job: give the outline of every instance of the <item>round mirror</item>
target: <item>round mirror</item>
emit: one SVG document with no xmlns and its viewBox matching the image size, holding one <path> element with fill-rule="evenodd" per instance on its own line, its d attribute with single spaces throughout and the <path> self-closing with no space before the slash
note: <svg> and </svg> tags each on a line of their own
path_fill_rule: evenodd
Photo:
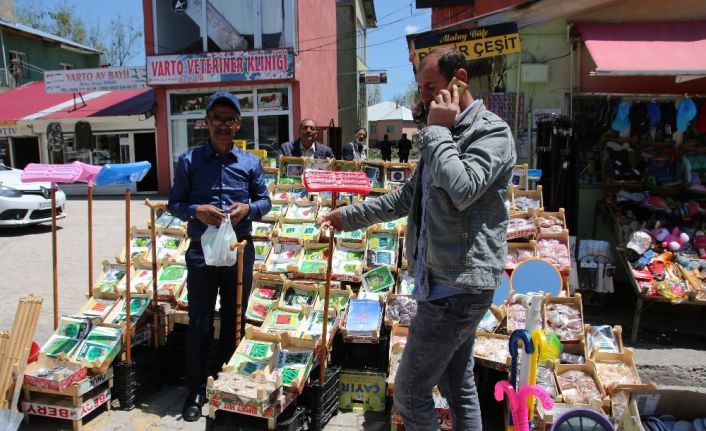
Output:
<svg viewBox="0 0 706 431">
<path fill-rule="evenodd" d="M 550 431 L 615 431 L 616 429 L 607 417 L 593 410 L 579 408 L 570 410 L 560 415 L 554 422 Z"/>
<path fill-rule="evenodd" d="M 493 305 L 499 306 L 503 304 L 508 298 L 510 289 L 510 279 L 504 270 L 501 277 L 501 284 L 495 289 L 493 299 L 492 301 Z"/>
<path fill-rule="evenodd" d="M 513 272 L 510 280 L 510 284 L 515 293 L 524 294 L 542 291 L 556 297 L 560 293 L 562 285 L 562 279 L 560 274 L 556 268 L 547 261 L 540 259 L 530 259 L 518 265 Z"/>
</svg>

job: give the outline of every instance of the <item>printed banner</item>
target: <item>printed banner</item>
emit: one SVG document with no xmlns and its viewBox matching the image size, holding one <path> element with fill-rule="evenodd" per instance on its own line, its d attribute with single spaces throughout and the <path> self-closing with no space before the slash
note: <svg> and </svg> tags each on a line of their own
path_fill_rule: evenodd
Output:
<svg viewBox="0 0 706 431">
<path fill-rule="evenodd" d="M 0 137 L 13 136 L 17 135 L 17 123 L 14 121 L 6 121 L 4 122 L 0 122 Z"/>
<path fill-rule="evenodd" d="M 416 65 L 420 62 L 422 58 L 434 49 L 443 46 L 453 46 L 463 53 L 467 60 L 473 60 L 516 53 L 521 52 L 520 37 L 516 23 L 505 23 L 495 25 L 470 29 L 447 31 L 434 31 L 410 35 L 407 40 Z"/>
<path fill-rule="evenodd" d="M 114 68 L 79 69 L 44 71 L 45 92 L 48 94 L 57 93 L 71 93 L 101 91 L 125 90 L 145 88 L 147 84 L 145 67 L 116 67 Z"/>
<path fill-rule="evenodd" d="M 280 79 L 288 79 L 294 77 L 294 69 L 293 54 L 291 50 L 281 49 L 265 50 L 235 51 L 147 57 L 147 81 L 149 85 L 214 82 L 223 82 Z"/>
</svg>

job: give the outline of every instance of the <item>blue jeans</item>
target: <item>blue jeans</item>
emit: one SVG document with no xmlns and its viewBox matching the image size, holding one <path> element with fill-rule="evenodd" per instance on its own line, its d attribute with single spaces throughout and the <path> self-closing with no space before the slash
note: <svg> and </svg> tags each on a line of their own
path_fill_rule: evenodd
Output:
<svg viewBox="0 0 706 431">
<path fill-rule="evenodd" d="M 186 343 L 186 381 L 189 391 L 193 393 L 204 392 L 207 378 L 207 361 L 210 348 L 214 317 L 214 312 L 217 296 L 220 292 L 220 332 L 217 361 L 219 365 L 228 361 L 235 350 L 236 312 L 237 264 L 231 267 L 206 266 L 200 242 L 192 242 L 185 255 L 188 271 L 187 280 L 189 307 L 188 311 L 189 319 Z M 254 260 L 254 248 L 252 240 L 248 238 L 244 253 L 243 265 L 242 314 L 240 332 L 244 332 L 245 322 L 245 312 L 251 288 Z"/>
<path fill-rule="evenodd" d="M 419 301 L 417 314 L 410 327 L 408 338 L 395 380 L 394 405 L 404 421 L 405 429 L 409 431 L 421 431 L 440 430 L 431 392 L 436 384 L 449 405 L 455 430 L 481 430 L 482 426 L 479 402 L 473 374 L 473 348 L 476 328 L 492 301 L 493 290 L 477 293 L 461 294 L 430 302 Z"/>
</svg>

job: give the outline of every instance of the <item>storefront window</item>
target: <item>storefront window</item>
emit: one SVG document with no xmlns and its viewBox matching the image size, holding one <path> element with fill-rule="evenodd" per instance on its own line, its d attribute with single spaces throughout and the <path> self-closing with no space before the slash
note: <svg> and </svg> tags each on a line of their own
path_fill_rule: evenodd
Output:
<svg viewBox="0 0 706 431">
<path fill-rule="evenodd" d="M 224 51 L 257 49 L 294 48 L 294 24 L 295 0 L 204 0 L 200 2 L 184 2 L 186 7 L 177 11 L 173 10 L 173 2 L 162 0 L 154 0 L 153 5 L 156 15 L 156 50 L 158 54 L 190 53 L 203 52 L 206 45 L 208 51 Z M 205 14 L 201 5 L 205 5 Z"/>
<path fill-rule="evenodd" d="M 0 164 L 10 167 L 12 167 L 12 163 L 10 155 L 10 147 L 8 139 L 0 139 Z"/>
<path fill-rule="evenodd" d="M 290 140 L 291 116 L 289 107 L 290 95 L 290 87 L 248 88 L 240 87 L 229 90 L 238 97 L 241 106 L 242 116 L 242 123 L 234 139 L 246 141 L 246 149 L 266 149 L 269 157 L 276 157 L 280 144 Z M 207 92 L 185 92 L 170 94 L 169 98 L 171 129 L 172 166 L 176 166 L 179 156 L 188 149 L 200 145 L 208 139 L 208 130 L 205 124 L 205 104 L 214 90 Z M 218 89 L 222 91 L 228 89 Z"/>
<path fill-rule="evenodd" d="M 110 134 L 108 135 L 95 135 L 95 149 L 92 154 L 92 164 L 97 165 L 102 165 L 110 163 L 129 163 L 129 137 L 128 134 Z M 123 147 L 128 150 L 128 151 L 122 151 Z M 124 157 L 126 152 L 128 158 Z"/>
<path fill-rule="evenodd" d="M 74 145 L 74 134 L 64 135 L 64 160 L 66 164 L 75 161 L 96 165 L 102 165 L 110 163 L 130 163 L 129 140 L 129 134 L 125 133 L 120 134 L 115 133 L 111 134 L 93 134 L 94 149 L 76 149 Z"/>
</svg>

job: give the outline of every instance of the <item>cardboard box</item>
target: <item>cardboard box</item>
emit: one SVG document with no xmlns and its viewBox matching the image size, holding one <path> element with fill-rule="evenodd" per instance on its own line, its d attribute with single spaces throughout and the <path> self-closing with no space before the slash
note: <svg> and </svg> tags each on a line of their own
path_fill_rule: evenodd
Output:
<svg viewBox="0 0 706 431">
<path fill-rule="evenodd" d="M 541 210 L 535 211 L 535 219 L 537 226 L 538 232 L 548 232 L 549 227 L 543 225 L 542 218 L 549 219 L 547 218 L 553 217 L 557 218 L 561 224 L 562 229 L 566 229 L 567 227 L 565 212 L 564 208 L 559 208 L 559 211 L 554 212 Z"/>
<path fill-rule="evenodd" d="M 187 277 L 187 270 L 186 265 L 177 263 L 172 260 L 163 260 L 162 267 L 158 270 L 157 279 L 157 290 L 158 300 L 173 301 L 186 283 Z"/>
<path fill-rule="evenodd" d="M 501 371 L 506 371 L 510 370 L 511 362 L 511 357 L 509 353 L 509 336 L 492 333 L 486 333 L 476 332 L 476 340 L 474 344 L 474 359 L 476 364 L 485 367 Z M 478 348 L 496 345 L 495 349 L 484 348 L 482 353 Z M 484 346 L 484 339 L 486 342 L 487 346 Z"/>
<path fill-rule="evenodd" d="M 47 385 L 40 381 L 33 378 L 29 380 L 33 383 L 27 383 L 27 377 L 34 377 L 25 375 L 25 383 L 23 388 L 28 391 L 54 395 L 78 397 L 83 395 L 95 389 L 112 379 L 114 375 L 113 367 L 109 367 L 104 373 L 93 375 L 89 375 L 84 372 L 82 378 L 72 381 L 68 386 L 64 380 L 59 386 L 52 384 Z M 87 371 L 86 367 L 82 367 L 83 371 Z"/>
<path fill-rule="evenodd" d="M 318 203 L 305 199 L 297 199 L 289 205 L 284 215 L 279 221 L 283 223 L 313 223 L 317 221 Z"/>
<path fill-rule="evenodd" d="M 592 358 L 596 351 L 601 350 L 607 351 L 599 345 L 594 345 L 595 341 L 592 341 L 592 333 L 594 328 L 590 325 L 586 324 L 584 327 L 585 340 L 586 344 L 586 351 L 588 355 L 588 358 Z M 621 354 L 624 350 L 622 340 L 622 327 L 619 325 L 614 325 L 612 329 L 613 336 L 616 342 L 618 351 L 616 352 Z"/>
<path fill-rule="evenodd" d="M 547 260 L 549 256 L 543 256 L 542 253 L 541 246 L 542 240 L 556 240 L 563 244 L 567 247 L 567 253 L 566 257 L 570 259 L 569 238 L 569 231 L 566 229 L 559 233 L 541 233 L 537 235 L 537 253 L 538 257 Z M 568 260 L 565 264 L 558 264 L 552 263 L 561 273 L 566 274 L 570 272 L 571 266 Z"/>
<path fill-rule="evenodd" d="M 93 297 L 117 300 L 120 296 L 117 291 L 117 286 L 124 276 L 126 271 L 126 266 L 122 263 L 112 263 L 107 260 L 102 260 L 102 271 L 93 284 Z"/>
<path fill-rule="evenodd" d="M 307 381 L 314 361 L 314 352 L 316 345 L 315 340 L 305 340 L 292 337 L 286 333 L 282 333 L 277 362 L 275 368 L 275 373 L 278 374 L 277 379 L 281 379 L 283 386 L 298 394 L 302 392 Z M 304 360 L 293 364 L 287 357 L 292 358 L 292 355 L 302 358 Z"/>
<path fill-rule="evenodd" d="M 527 208 L 522 208 L 518 207 L 517 202 L 518 198 L 525 197 L 539 202 L 539 206 L 532 209 L 539 210 L 543 210 L 544 206 L 542 187 L 541 185 L 538 185 L 536 190 L 522 190 L 516 186 L 512 186 L 512 200 L 511 213 L 518 213 L 527 212 Z"/>
<path fill-rule="evenodd" d="M 24 381 L 24 388 L 32 390 L 46 390 L 58 392 L 62 392 L 67 388 L 73 384 L 84 380 L 87 376 L 87 368 L 73 362 L 56 360 L 41 354 L 38 361 L 28 364 L 25 370 Z M 50 369 L 54 367 L 61 367 L 65 368 L 66 373 L 62 372 L 49 373 Z M 41 374 L 37 374 L 42 369 L 47 370 Z"/>
<path fill-rule="evenodd" d="M 560 399 L 564 402 L 572 404 L 580 404 L 591 405 L 591 403 L 602 403 L 606 395 L 606 394 L 599 380 L 593 363 L 589 362 L 590 363 L 578 365 L 555 364 L 554 369 L 560 393 Z M 583 372 L 592 378 L 599 393 L 599 397 L 589 403 L 575 403 L 570 400 L 569 397 L 574 395 L 569 395 L 570 390 L 565 386 L 562 385 L 561 376 L 565 373 L 573 370 Z"/>
<path fill-rule="evenodd" d="M 511 242 L 507 243 L 508 249 L 508 257 L 519 252 L 525 255 L 529 255 L 525 258 L 520 258 L 517 263 L 507 260 L 505 266 L 506 269 L 514 270 L 518 264 L 530 259 L 537 257 L 536 250 L 536 240 L 531 240 L 526 242 Z"/>
<path fill-rule="evenodd" d="M 348 285 L 345 289 L 335 288 L 332 285 L 329 294 L 329 309 L 334 309 L 338 315 L 347 309 L 348 303 L 355 297 L 354 293 Z M 325 284 L 321 286 L 321 291 L 314 307 L 317 310 L 324 310 L 325 294 Z"/>
<path fill-rule="evenodd" d="M 594 355 L 592 360 L 596 369 L 597 375 L 606 393 L 611 394 L 614 388 L 619 385 L 639 385 L 642 383 L 633 357 L 633 351 L 630 349 L 626 349 L 621 353 L 612 353 L 597 351 Z M 607 379 L 608 375 L 612 376 L 612 380 Z M 615 380 L 616 375 L 620 380 Z"/>
<path fill-rule="evenodd" d="M 285 284 L 287 279 L 282 274 L 276 275 L 255 273 L 253 276 L 253 284 L 248 302 L 248 306 L 245 313 L 245 317 L 249 320 L 256 322 L 263 322 L 273 307 L 274 302 L 281 299 Z"/>
<path fill-rule="evenodd" d="M 151 235 L 151 230 L 138 228 L 135 226 L 131 226 L 130 231 L 130 247 L 131 257 L 128 261 L 139 263 L 146 260 L 151 262 L 151 248 L 152 244 Z M 128 259 L 126 259 L 126 249 L 124 245 L 120 252 L 116 257 L 116 261 L 119 263 L 125 264 Z"/>
<path fill-rule="evenodd" d="M 546 296 L 543 302 L 544 329 L 551 330 L 556 333 L 563 345 L 564 344 L 574 344 L 578 343 L 583 333 L 584 323 L 584 317 L 581 295 L 580 293 L 576 293 L 574 297 L 558 297 Z M 558 322 L 554 322 L 555 327 L 551 326 L 547 316 L 547 311 L 549 307 L 557 304 L 561 304 L 572 307 L 574 309 L 578 312 L 580 322 L 576 326 L 576 330 L 570 330 L 574 326 L 569 327 L 565 322 L 563 326 L 557 326 Z M 563 328 L 559 333 L 555 330 L 559 328 Z"/>
<path fill-rule="evenodd" d="M 367 234 L 367 245 L 366 268 L 368 271 L 378 266 L 387 266 L 392 271 L 397 271 L 397 265 L 399 246 L 399 234 L 397 230 L 393 229 L 383 229 L 373 226 L 368 229 Z"/>
<path fill-rule="evenodd" d="M 299 310 L 301 311 L 315 306 L 322 293 L 322 287 L 319 283 L 313 284 L 309 284 L 301 283 L 298 281 L 287 280 L 284 285 L 284 289 L 278 303 L 281 308 L 285 308 Z"/>
<path fill-rule="evenodd" d="M 678 419 L 689 420 L 706 417 L 706 394 L 698 392 L 683 390 L 671 390 L 663 389 L 661 390 L 637 390 L 632 392 L 630 397 L 629 410 L 623 416 L 623 429 L 626 431 L 645 431 L 640 417 L 653 416 L 657 416 L 668 414 L 673 416 Z"/>
<path fill-rule="evenodd" d="M 506 234 L 506 240 L 512 240 L 520 238 L 524 238 L 530 240 L 534 238 L 538 231 L 536 224 L 535 213 L 534 209 L 530 208 L 527 212 L 523 212 L 512 214 L 510 217 L 510 225 L 508 225 L 508 230 Z M 510 228 L 511 225 L 519 222 L 513 222 L 513 220 L 525 220 L 525 226 L 521 228 Z"/>
<path fill-rule="evenodd" d="M 278 223 L 281 218 L 283 218 L 289 206 L 289 201 L 273 199 L 272 202 L 272 208 L 267 214 L 262 217 L 262 221 L 265 222 Z"/>
<path fill-rule="evenodd" d="M 303 244 L 301 240 L 294 242 L 282 242 L 279 237 L 272 238 L 272 248 L 264 266 L 264 272 L 278 274 L 287 274 L 289 271 L 289 266 L 295 264 L 298 260 L 299 256 L 303 249 Z"/>
<path fill-rule="evenodd" d="M 341 393 L 339 407 L 344 410 L 359 409 L 367 411 L 372 411 L 381 412 L 385 411 L 386 401 L 386 373 L 381 373 L 351 370 L 341 370 L 340 377 Z"/>
<path fill-rule="evenodd" d="M 361 282 L 363 269 L 366 261 L 366 255 L 367 249 L 365 243 L 345 242 L 338 238 L 334 252 L 332 266 L 332 279 L 342 281 Z"/>
<path fill-rule="evenodd" d="M 329 244 L 308 241 L 304 241 L 303 249 L 296 264 L 290 266 L 289 270 L 296 278 L 320 280 L 325 280 L 326 276 L 328 262 Z"/>
<path fill-rule="evenodd" d="M 297 185 L 302 183 L 302 176 L 305 169 L 306 161 L 304 157 L 296 157 L 280 156 L 279 161 L 279 168 L 277 184 L 280 185 Z"/>
<path fill-rule="evenodd" d="M 280 220 L 280 223 L 275 228 L 273 240 L 277 239 L 281 242 L 289 242 L 289 243 L 306 241 L 319 242 L 321 231 L 320 226 L 319 226 L 312 222 L 302 223 L 303 222 L 293 223 L 287 223 Z"/>
</svg>

